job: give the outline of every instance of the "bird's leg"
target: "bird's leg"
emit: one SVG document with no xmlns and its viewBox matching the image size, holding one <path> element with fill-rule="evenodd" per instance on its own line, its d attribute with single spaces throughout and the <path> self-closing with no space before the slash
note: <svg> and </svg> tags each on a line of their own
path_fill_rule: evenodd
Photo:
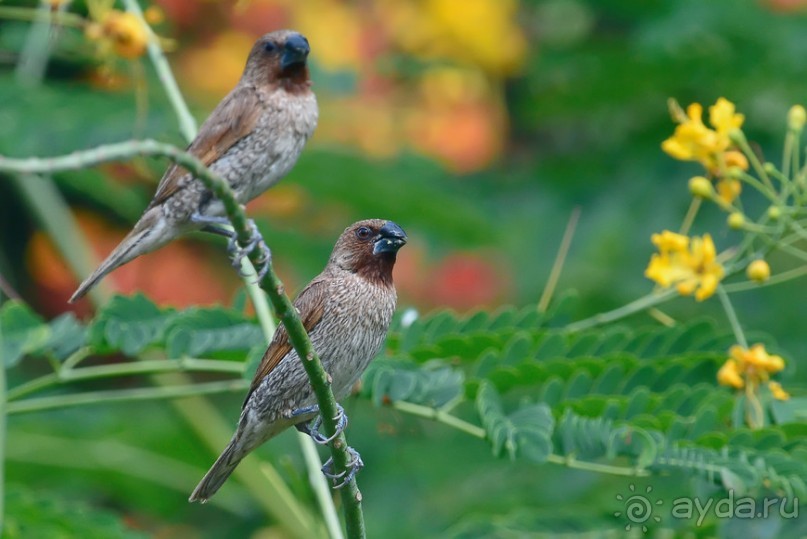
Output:
<svg viewBox="0 0 807 539">
<path fill-rule="evenodd" d="M 234 231 L 222 227 L 222 225 L 231 225 L 230 221 L 226 217 L 204 216 L 198 213 L 193 213 L 190 219 L 193 223 L 203 225 L 202 231 L 224 236 L 228 238 L 228 244 L 227 251 L 231 258 L 233 266 L 241 272 L 241 260 L 255 249 L 261 249 L 256 270 L 259 283 L 268 271 L 271 258 L 271 252 L 266 244 L 253 219 L 246 220 L 251 231 L 251 236 L 247 244 L 242 248 L 238 243 L 238 236 Z"/>
<path fill-rule="evenodd" d="M 321 445 L 325 445 L 331 442 L 341 433 L 345 430 L 348 422 L 347 417 L 342 406 L 337 403 L 337 415 L 333 418 L 336 423 L 336 429 L 333 436 L 327 437 L 318 431 L 322 423 L 322 419 L 320 415 L 309 421 L 295 425 L 298 431 L 302 432 L 308 435 L 317 443 Z M 319 414 L 319 407 L 315 405 L 291 411 L 290 418 L 302 415 L 307 415 L 313 413 Z"/>
<path fill-rule="evenodd" d="M 364 464 L 358 452 L 350 447 L 346 448 L 350 458 L 346 466 L 346 470 L 339 473 L 333 473 L 333 457 L 329 458 L 323 466 L 322 469 L 323 474 L 334 482 L 333 488 L 338 489 L 343 487 L 349 483 L 364 466 Z M 340 479 L 342 481 L 337 483 Z"/>
</svg>

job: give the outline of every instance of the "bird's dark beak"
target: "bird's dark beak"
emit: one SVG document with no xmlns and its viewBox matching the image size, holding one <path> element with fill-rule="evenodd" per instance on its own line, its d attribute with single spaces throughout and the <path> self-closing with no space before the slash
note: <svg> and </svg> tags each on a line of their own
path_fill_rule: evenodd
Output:
<svg viewBox="0 0 807 539">
<path fill-rule="evenodd" d="M 310 51 L 310 47 L 306 38 L 299 34 L 292 34 L 286 41 L 281 59 L 281 66 L 283 70 L 295 65 L 305 64 L 308 55 Z"/>
<path fill-rule="evenodd" d="M 407 235 L 401 227 L 392 221 L 387 221 L 385 225 L 380 229 L 378 238 L 374 241 L 373 254 L 376 255 L 382 253 L 395 253 L 407 242 Z"/>
</svg>

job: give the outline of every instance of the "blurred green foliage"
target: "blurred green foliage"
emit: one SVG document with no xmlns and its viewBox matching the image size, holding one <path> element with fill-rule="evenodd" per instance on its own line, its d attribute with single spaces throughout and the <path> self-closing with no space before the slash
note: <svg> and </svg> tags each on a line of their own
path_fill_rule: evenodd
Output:
<svg viewBox="0 0 807 539">
<path fill-rule="evenodd" d="M 347 402 L 350 440 L 368 465 L 359 477 L 371 537 L 423 537 L 626 536 L 617 496 L 651 487 L 657 500 L 686 496 L 719 497 L 725 487 L 790 496 L 804 492 L 806 452 L 803 396 L 773 407 L 775 424 L 755 433 L 730 426 L 737 403 L 713 379 L 731 340 L 715 301 L 700 304 L 684 297 L 666 311 L 679 320 L 701 319 L 673 330 L 643 329 L 651 320 L 585 334 L 575 341 L 553 331 L 567 321 L 616 307 L 651 289 L 641 274 L 651 252 L 650 233 L 677 226 L 689 203 L 686 180 L 699 169 L 664 156 L 658 145 L 673 131 L 665 100 L 709 102 L 726 95 L 747 115 L 746 131 L 756 150 L 771 157 L 780 153 L 785 114 L 793 103 L 803 103 L 807 52 L 803 12 L 774 10 L 784 2 L 729 0 L 663 2 L 638 0 L 524 0 L 518 18 L 531 46 L 522 72 L 507 79 L 504 90 L 510 130 L 499 161 L 485 170 L 459 175 L 413 152 L 386 159 L 366 157 L 361 151 L 313 142 L 284 183 L 303 186 L 308 202 L 292 215 L 261 214 L 259 222 L 288 276 L 301 283 L 321 269 L 338 230 L 354 219 L 379 216 L 400 222 L 432 263 L 454 252 L 479 253 L 502 266 L 510 315 L 485 311 L 466 320 L 445 312 L 391 333 L 386 353 L 368 371 L 362 395 Z M 277 530 L 242 486 L 229 483 L 210 507 L 188 506 L 187 495 L 213 457 L 164 400 L 10 415 L 7 438 L 5 530 L 9 537 L 29 537 L 27 525 L 48 537 L 131 537 L 137 530 L 164 537 L 270 536 Z M 148 136 L 182 145 L 175 119 L 155 77 L 147 67 L 148 111 L 140 120 L 132 93 L 102 91 L 76 78 L 90 62 L 73 54 L 81 45 L 75 37 L 55 53 L 43 86 L 24 89 L 14 81 L 13 66 L 30 25 L 17 21 L 0 21 L 0 155 L 55 155 L 105 142 Z M 237 311 L 167 311 L 144 299 L 116 299 L 87 326 L 68 314 L 49 322 L 18 304 L 5 303 L 0 318 L 3 359 L 10 388 L 48 372 L 86 342 L 103 352 L 130 355 L 156 348 L 174 359 L 184 354 L 247 362 L 250 375 L 261 333 Z M 807 358 L 802 281 L 735 295 L 741 321 L 789 359 L 785 386 L 803 391 Z M 122 224 L 133 222 L 148 202 L 165 163 L 143 160 L 134 174 L 148 181 L 120 182 L 99 170 L 60 174 L 54 180 L 70 203 Z M 0 272 L 35 308 L 42 299 L 26 255 L 38 226 L 19 192 L 0 177 Z M 804 520 L 710 520 L 701 525 L 664 519 L 658 536 L 797 537 L 806 535 Z M 577 299 L 541 327 L 534 311 L 568 216 L 576 205 L 583 213 L 559 287 L 577 289 Z M 462 398 L 461 418 L 483 427 L 503 458 L 527 450 L 527 459 L 494 458 L 488 442 L 380 404 L 401 399 L 436 408 L 455 398 Z M 281 471 L 296 496 L 313 506 L 294 437 L 285 433 L 258 452 Z M 648 478 L 614 476 L 543 463 L 552 451 L 560 457 L 601 460 L 627 469 L 640 466 L 659 474 Z M 139 388 L 140 377 L 112 381 L 87 380 L 52 389 L 51 397 L 76 391 Z M 723 214 L 703 211 L 695 232 L 712 232 L 719 247 L 737 239 L 723 224 Z M 236 419 L 242 394 L 235 390 L 212 399 L 223 415 Z M 317 91 L 344 92 L 341 77 L 317 78 Z M 416 306 L 417 294 L 404 288 L 401 308 Z M 423 264 L 413 279 L 428 282 L 431 266 Z M 659 457 L 677 458 L 680 466 L 667 466 Z M 626 429 L 638 435 L 627 448 Z M 198 106 L 197 117 L 204 118 L 210 107 Z M 214 375 L 198 374 L 195 381 L 208 382 Z M 92 363 L 122 360 L 115 354 Z"/>
</svg>

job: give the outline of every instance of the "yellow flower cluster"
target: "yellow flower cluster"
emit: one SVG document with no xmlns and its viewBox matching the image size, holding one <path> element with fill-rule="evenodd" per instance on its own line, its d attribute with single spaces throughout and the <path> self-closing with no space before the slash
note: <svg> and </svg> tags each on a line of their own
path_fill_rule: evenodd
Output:
<svg viewBox="0 0 807 539">
<path fill-rule="evenodd" d="M 717 194 L 720 200 L 728 204 L 734 201 L 740 194 L 741 184 L 736 178 L 727 177 L 727 172 L 734 167 L 744 170 L 748 169 L 748 160 L 742 153 L 732 148 L 730 135 L 732 131 L 740 129 L 744 121 L 744 115 L 737 113 L 733 103 L 722 97 L 714 105 L 709 107 L 709 121 L 712 128 L 707 127 L 702 121 L 703 107 L 697 103 L 689 104 L 685 115 L 676 105 L 672 108 L 679 124 L 671 137 L 662 142 L 662 150 L 676 159 L 698 161 L 702 163 L 709 173 L 721 179 L 717 184 Z"/>
<path fill-rule="evenodd" d="M 782 371 L 785 364 L 783 358 L 777 355 L 769 355 L 762 344 L 757 344 L 748 349 L 735 345 L 729 351 L 730 356 L 718 372 L 717 377 L 719 384 L 737 389 L 748 388 L 755 390 L 762 382 L 768 382 L 768 387 L 773 397 L 779 400 L 786 400 L 791 396 L 782 388 L 781 384 L 769 380 L 770 375 Z"/>
<path fill-rule="evenodd" d="M 119 56 L 128 59 L 136 59 L 145 53 L 148 40 L 147 30 L 136 15 L 118 10 L 111 9 L 103 13 L 98 22 L 89 23 L 86 28 L 85 34 L 89 40 L 98 42 L 103 53 L 109 49 Z"/>
<path fill-rule="evenodd" d="M 651 239 L 660 252 L 653 255 L 644 275 L 666 289 L 675 285 L 679 294 L 687 296 L 694 294 L 697 301 L 701 301 L 713 295 L 725 273 L 723 267 L 716 259 L 716 250 L 711 236 L 707 234 L 701 237 L 690 237 L 664 230 L 661 234 L 653 234 Z"/>
</svg>

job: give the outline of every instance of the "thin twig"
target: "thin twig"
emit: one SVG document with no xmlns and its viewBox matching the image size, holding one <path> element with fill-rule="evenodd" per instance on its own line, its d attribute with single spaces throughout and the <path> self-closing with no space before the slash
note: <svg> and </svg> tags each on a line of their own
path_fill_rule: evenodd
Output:
<svg viewBox="0 0 807 539">
<path fill-rule="evenodd" d="M 249 387 L 249 381 L 242 379 L 229 381 L 204 383 L 171 387 L 153 387 L 119 390 L 108 390 L 35 398 L 6 403 L 6 411 L 8 415 L 34 412 L 78 406 L 105 403 L 126 402 L 165 399 L 174 399 L 184 397 L 243 391 Z"/>
<path fill-rule="evenodd" d="M 573 210 L 569 218 L 560 246 L 545 287 L 537 307 L 539 313 L 545 313 L 548 307 L 560 277 L 574 234 L 581 213 L 581 209 L 578 205 Z"/>
</svg>

